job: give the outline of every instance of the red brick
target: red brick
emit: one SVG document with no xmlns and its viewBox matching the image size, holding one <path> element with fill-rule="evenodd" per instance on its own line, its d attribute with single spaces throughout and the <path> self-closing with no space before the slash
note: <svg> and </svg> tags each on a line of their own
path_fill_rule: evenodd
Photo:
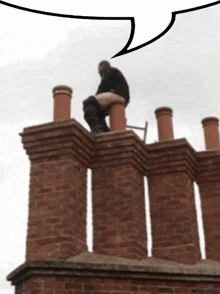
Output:
<svg viewBox="0 0 220 294">
<path fill-rule="evenodd" d="M 143 175 L 130 166 L 120 166 L 120 162 L 118 162 L 119 166 L 106 168 L 98 168 L 93 171 L 93 196 L 94 202 L 93 206 L 94 224 L 94 251 L 103 254 L 109 254 L 128 258 L 132 255 L 129 251 L 130 246 L 138 247 L 139 251 L 135 255 L 136 258 L 147 257 L 146 227 L 144 205 L 144 190 Z M 135 184 L 132 182 L 128 183 L 124 171 L 125 168 L 132 174 L 136 176 L 136 182 Z M 108 179 L 109 182 L 115 184 L 109 187 L 107 183 L 99 180 L 103 176 Z M 140 183 L 137 189 L 136 183 Z M 95 188 L 99 186 L 99 190 Z M 101 203 L 105 203 L 105 205 L 101 205 Z M 133 198 L 135 194 L 135 200 Z"/>
<path fill-rule="evenodd" d="M 160 258 L 169 259 L 185 263 L 197 263 L 200 258 L 200 251 L 199 246 L 196 213 L 194 205 L 192 179 L 184 173 L 176 173 L 150 176 L 148 180 L 151 205 L 151 218 L 153 241 L 153 256 Z M 176 201 L 174 208 L 170 207 L 170 200 Z M 190 245 L 192 249 L 192 254 L 189 254 L 187 248 Z M 186 224 L 184 228 L 185 233 L 183 235 L 182 223 Z M 182 207 L 184 202 L 184 210 Z"/>
<path fill-rule="evenodd" d="M 87 170 L 84 164 L 80 160 L 80 156 L 74 156 L 74 147 L 78 150 L 78 146 L 74 145 L 74 140 L 70 131 L 69 125 L 64 124 L 62 128 L 62 135 L 54 129 L 59 129 L 61 125 L 55 125 L 52 129 L 45 127 L 38 129 L 38 127 L 32 129 L 30 134 L 29 129 L 22 134 L 24 146 L 30 156 L 31 165 L 29 225 L 27 240 L 27 259 L 33 260 L 40 259 L 65 259 L 77 253 L 83 252 L 87 249 L 86 242 L 86 176 Z M 62 144 L 69 144 L 70 141 L 72 148 L 72 153 L 64 149 Z M 66 248 L 66 242 L 71 242 L 73 246 Z M 52 249 L 56 247 L 62 248 L 63 252 Z M 49 150 L 53 150 L 54 156 L 49 156 Z M 79 152 L 83 157 L 83 148 Z M 76 125 L 70 127 L 73 129 L 74 129 Z M 60 154 L 55 157 L 55 153 Z M 65 134 L 65 142 L 63 139 Z M 53 144 L 53 139 L 56 144 Z"/>
<path fill-rule="evenodd" d="M 78 283 L 72 282 L 68 283 L 65 284 L 65 289 L 66 289 L 69 290 L 67 289 L 78 290 L 82 290 L 83 285 Z"/>
<path fill-rule="evenodd" d="M 174 289 L 173 288 L 163 287 L 158 287 L 158 293 L 166 293 L 167 294 L 174 293 Z"/>
</svg>

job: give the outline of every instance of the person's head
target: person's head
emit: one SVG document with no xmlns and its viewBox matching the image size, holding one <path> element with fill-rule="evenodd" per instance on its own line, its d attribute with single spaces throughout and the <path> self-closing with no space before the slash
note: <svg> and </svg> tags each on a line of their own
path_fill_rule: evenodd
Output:
<svg viewBox="0 0 220 294">
<path fill-rule="evenodd" d="M 102 74 L 101 73 L 103 69 L 111 67 L 110 63 L 109 62 L 104 60 L 105 61 L 101 61 L 98 66 L 98 71 L 101 76 Z"/>
</svg>

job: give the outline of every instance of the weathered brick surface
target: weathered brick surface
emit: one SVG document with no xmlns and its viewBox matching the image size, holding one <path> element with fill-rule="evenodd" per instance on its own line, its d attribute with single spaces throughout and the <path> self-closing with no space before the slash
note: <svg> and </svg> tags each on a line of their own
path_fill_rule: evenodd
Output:
<svg viewBox="0 0 220 294">
<path fill-rule="evenodd" d="M 152 253 L 154 257 L 168 259 L 184 263 L 195 264 L 200 260 L 200 254 L 196 212 L 195 206 L 193 184 L 193 171 L 195 167 L 195 160 L 191 149 L 183 140 L 178 142 L 172 141 L 166 143 L 153 145 L 151 150 L 152 154 L 151 164 L 148 171 L 148 180 L 150 203 L 152 231 L 153 245 Z"/>
<path fill-rule="evenodd" d="M 33 163 L 31 169 L 31 176 L 29 214 L 27 242 L 27 259 L 35 260 L 54 259 L 63 259 L 86 250 L 86 172 L 86 167 L 78 165 L 74 160 L 62 160 L 43 163 Z"/>
<path fill-rule="evenodd" d="M 143 258 L 147 256 L 146 227 L 145 214 L 144 191 L 143 175 L 139 172 L 131 165 L 124 165 L 114 167 L 97 169 L 93 170 L 93 196 L 94 236 L 94 251 L 100 253 L 119 256 L 122 257 L 139 258 Z"/>
<path fill-rule="evenodd" d="M 205 233 L 206 253 L 206 258 L 220 261 L 220 228 L 219 230 L 220 224 L 220 183 L 212 182 L 210 183 L 201 183 L 200 185 L 201 197 L 202 201 L 204 229 Z"/>
<path fill-rule="evenodd" d="M 79 125 L 74 120 L 69 122 L 50 124 L 43 125 L 26 129 L 22 135 L 23 143 L 31 162 L 29 205 L 29 212 L 27 242 L 26 260 L 49 260 L 64 259 L 87 250 L 86 241 L 86 203 L 87 165 L 89 161 L 89 149 L 91 149 L 92 141 Z"/>
<path fill-rule="evenodd" d="M 216 151 L 203 152 L 199 153 L 199 167 L 197 175 L 197 180 L 200 192 L 202 208 L 204 230 L 205 232 L 206 258 L 220 261 L 220 197 L 220 152 L 216 150 Z"/>
<path fill-rule="evenodd" d="M 158 281 L 139 279 L 106 278 L 92 277 L 50 277 L 41 276 L 33 278 L 29 281 L 17 286 L 16 294 L 136 294 L 187 294 L 220 294 L 220 283 L 210 283 L 182 282 L 162 281 Z"/>
<path fill-rule="evenodd" d="M 142 142 L 139 142 L 134 134 L 128 132 L 126 138 L 121 138 L 120 133 L 116 136 L 108 137 L 98 140 L 96 144 L 96 156 L 97 160 L 94 165 L 92 175 L 93 207 L 93 229 L 94 233 L 93 246 L 95 252 L 105 254 L 136 259 L 145 258 L 147 255 L 147 244 L 144 189 L 144 176 L 142 171 L 143 167 L 136 162 L 136 158 L 141 157 L 143 146 Z M 143 160 L 142 165 L 145 164 Z"/>
<path fill-rule="evenodd" d="M 152 237 L 153 237 L 153 256 L 160 258 L 169 259 L 185 263 L 197 263 L 200 257 L 199 251 L 198 236 L 196 218 L 196 214 L 193 195 L 193 183 L 186 173 L 175 173 L 173 174 L 153 176 L 148 178 L 151 209 Z"/>
</svg>

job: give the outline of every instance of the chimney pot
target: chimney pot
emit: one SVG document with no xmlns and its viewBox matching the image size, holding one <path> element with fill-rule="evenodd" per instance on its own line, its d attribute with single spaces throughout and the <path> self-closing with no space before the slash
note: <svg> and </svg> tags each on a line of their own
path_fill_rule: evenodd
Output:
<svg viewBox="0 0 220 294">
<path fill-rule="evenodd" d="M 215 117 L 207 117 L 202 120 L 202 124 L 204 129 L 204 133 L 205 139 L 206 150 L 215 149 L 219 148 L 219 129 L 218 131 L 219 123 L 219 119 Z"/>
<path fill-rule="evenodd" d="M 172 109 L 168 107 L 160 107 L 155 110 L 155 114 L 157 119 L 158 130 L 158 134 L 159 140 L 160 142 L 169 140 L 173 140 L 173 133 L 172 114 Z"/>
<path fill-rule="evenodd" d="M 112 104 L 109 112 L 110 118 L 110 131 L 118 131 L 125 130 L 126 126 L 125 110 L 125 106 L 124 102 L 118 102 L 113 104 Z"/>
<path fill-rule="evenodd" d="M 70 119 L 71 113 L 71 107 L 70 103 L 72 95 L 72 88 L 68 86 L 64 85 L 58 85 L 53 88 L 54 107 L 54 121 L 65 120 L 66 120 Z"/>
</svg>

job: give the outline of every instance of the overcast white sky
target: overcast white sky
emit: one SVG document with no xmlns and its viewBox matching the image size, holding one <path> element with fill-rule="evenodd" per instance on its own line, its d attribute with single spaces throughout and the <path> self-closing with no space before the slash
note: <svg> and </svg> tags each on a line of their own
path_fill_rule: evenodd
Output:
<svg viewBox="0 0 220 294">
<path fill-rule="evenodd" d="M 27 220 L 27 213 L 29 177 L 29 161 L 22 147 L 21 140 L 18 134 L 22 131 L 24 127 L 51 122 L 53 118 L 53 109 L 52 88 L 59 84 L 67 84 L 73 88 L 72 111 L 72 116 L 87 128 L 86 124 L 83 119 L 82 100 L 95 92 L 99 83 L 100 79 L 97 73 L 97 63 L 105 58 L 110 61 L 112 65 L 120 69 L 126 77 L 130 86 L 131 102 L 127 109 L 127 124 L 143 127 L 147 120 L 149 124 L 147 139 L 147 143 L 151 143 L 157 140 L 156 122 L 154 112 L 157 107 L 168 106 L 172 108 L 174 112 L 173 121 L 175 138 L 186 138 L 196 151 L 204 150 L 204 143 L 201 119 L 208 116 L 219 116 L 219 106 L 220 88 L 219 84 L 220 68 L 220 4 L 208 8 L 188 13 L 177 15 L 175 23 L 169 32 L 154 43 L 134 52 L 113 59 L 109 59 L 124 47 L 130 35 L 130 20 L 87 20 L 62 18 L 41 15 L 10 8 L 0 4 L 0 37 L 1 53 L 0 57 L 1 75 L 1 110 L 0 195 L 0 233 L 1 237 L 0 256 L 0 294 L 7 294 L 14 293 L 13 287 L 5 280 L 5 276 L 24 261 Z M 148 30 L 146 26 L 141 28 L 143 36 Z"/>
</svg>

